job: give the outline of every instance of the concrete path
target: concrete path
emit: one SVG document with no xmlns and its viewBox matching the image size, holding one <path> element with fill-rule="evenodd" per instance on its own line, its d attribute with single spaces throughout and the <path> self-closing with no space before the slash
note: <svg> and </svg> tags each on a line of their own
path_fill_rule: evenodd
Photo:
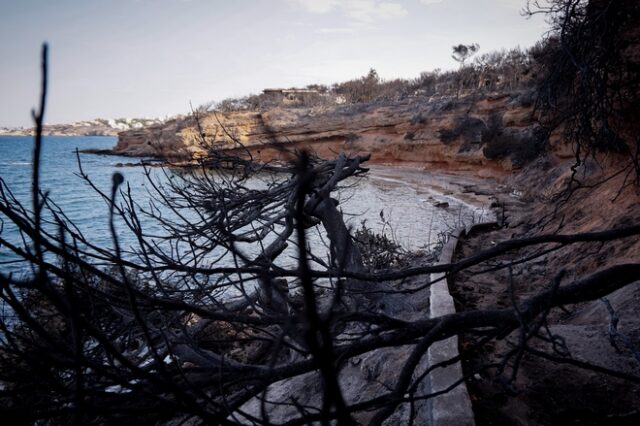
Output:
<svg viewBox="0 0 640 426">
<path fill-rule="evenodd" d="M 433 426 L 475 425 L 471 402 L 463 376 L 461 364 L 458 362 L 449 366 L 433 370 L 429 376 L 428 389 L 429 393 L 444 391 L 454 386 L 454 388 L 440 396 L 430 399 L 431 422 Z M 430 317 L 432 318 L 456 312 L 454 302 L 449 290 L 448 282 L 444 273 L 432 274 L 430 278 L 432 282 L 439 280 L 430 287 Z M 458 349 L 458 338 L 456 336 L 433 344 L 428 351 L 428 365 L 434 365 L 455 357 L 459 354 Z M 443 248 L 438 264 L 444 264 L 451 263 L 459 241 L 474 228 L 490 226 L 494 224 L 478 224 L 466 229 L 462 228 L 453 233 Z"/>
</svg>

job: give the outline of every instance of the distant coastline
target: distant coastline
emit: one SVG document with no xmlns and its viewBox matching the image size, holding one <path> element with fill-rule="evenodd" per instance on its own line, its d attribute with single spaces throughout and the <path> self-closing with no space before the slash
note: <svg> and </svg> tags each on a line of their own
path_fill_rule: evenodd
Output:
<svg viewBox="0 0 640 426">
<path fill-rule="evenodd" d="M 116 136 L 121 132 L 145 128 L 145 127 L 164 123 L 167 119 L 153 118 L 129 118 L 107 119 L 98 118 L 98 119 L 82 121 L 65 124 L 48 124 L 44 126 L 43 135 L 48 136 Z M 34 133 L 34 128 L 15 127 L 0 127 L 0 136 L 32 136 Z"/>
</svg>

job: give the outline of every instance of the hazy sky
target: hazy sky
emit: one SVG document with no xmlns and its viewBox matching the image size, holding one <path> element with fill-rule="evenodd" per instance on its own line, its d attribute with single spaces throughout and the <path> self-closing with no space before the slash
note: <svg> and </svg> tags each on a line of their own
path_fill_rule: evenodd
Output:
<svg viewBox="0 0 640 426">
<path fill-rule="evenodd" d="M 0 126 L 30 126 L 30 109 L 37 103 L 40 43 L 47 41 L 50 46 L 50 99 L 45 119 L 52 124 L 96 118 L 159 116 L 188 112 L 190 101 L 196 106 L 205 102 L 260 92 L 265 87 L 303 86 L 312 83 L 331 83 L 365 75 L 371 66 L 384 78 L 416 78 L 421 71 L 457 66 L 451 57 L 451 46 L 460 43 L 480 43 L 481 52 L 518 46 L 528 47 L 540 38 L 547 27 L 542 18 L 527 19 L 521 16 L 524 0 L 0 0 Z"/>
</svg>

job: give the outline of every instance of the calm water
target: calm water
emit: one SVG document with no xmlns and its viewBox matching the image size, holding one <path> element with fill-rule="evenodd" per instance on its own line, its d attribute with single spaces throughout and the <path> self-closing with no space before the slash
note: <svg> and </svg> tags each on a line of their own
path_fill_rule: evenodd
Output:
<svg viewBox="0 0 640 426">
<path fill-rule="evenodd" d="M 415 248 L 435 241 L 438 233 L 464 221 L 468 222 L 479 212 L 470 206 L 462 205 L 447 197 L 405 184 L 400 180 L 384 179 L 375 175 L 358 181 L 355 186 L 343 190 L 340 195 L 342 207 L 351 225 L 358 226 L 362 220 L 367 220 L 367 226 L 375 230 L 385 229 L 407 248 Z M 113 147 L 117 140 L 113 137 L 45 137 L 42 151 L 41 186 L 88 238 L 96 244 L 105 247 L 112 247 L 108 224 L 108 207 L 105 201 L 77 175 L 78 167 L 75 150 L 91 148 L 104 149 Z M 29 137 L 0 137 L 0 176 L 15 195 L 26 207 L 30 208 L 31 161 L 33 140 Z M 137 159 L 87 154 L 81 154 L 80 158 L 84 169 L 97 187 L 106 193 L 110 192 L 112 175 L 116 171 L 123 174 L 137 201 L 143 204 L 149 197 L 143 167 L 115 167 L 119 163 L 137 162 Z M 25 272 L 25 265 L 12 263 L 14 258 L 7 248 L 0 246 L 0 270 L 4 272 L 15 271 Z M 20 241 L 19 234 L 0 214 L 3 224 L 2 237 L 16 243 Z M 135 246 L 135 237 L 126 232 L 121 222 L 119 236 L 123 247 Z M 433 202 L 445 199 L 451 204 L 448 209 L 433 208 Z M 154 223 L 148 221 L 143 224 L 148 232 L 156 232 L 161 229 Z M 164 177 L 159 169 L 152 169 L 153 175 L 161 181 Z M 381 209 L 391 226 L 383 224 L 380 217 Z"/>
<path fill-rule="evenodd" d="M 41 161 L 41 190 L 49 192 L 49 195 L 92 241 L 98 245 L 109 247 L 111 243 L 108 225 L 108 204 L 81 178 L 77 174 L 79 170 L 75 149 L 105 149 L 113 147 L 116 142 L 116 137 L 44 137 Z M 0 137 L 0 176 L 13 193 L 27 208 L 31 209 L 31 185 L 33 137 Z M 138 160 L 118 157 L 86 154 L 79 154 L 83 168 L 97 187 L 106 193 L 110 192 L 113 172 L 120 171 L 135 193 L 146 194 L 143 167 L 118 168 L 116 164 L 126 162 L 134 162 Z M 3 237 L 13 242 L 19 242 L 19 235 L 11 225 L 0 215 L 4 222 Z M 0 262 L 10 261 L 13 257 L 6 247 L 0 247 Z M 0 264 L 3 271 L 20 270 L 25 266 L 6 264 Z"/>
</svg>

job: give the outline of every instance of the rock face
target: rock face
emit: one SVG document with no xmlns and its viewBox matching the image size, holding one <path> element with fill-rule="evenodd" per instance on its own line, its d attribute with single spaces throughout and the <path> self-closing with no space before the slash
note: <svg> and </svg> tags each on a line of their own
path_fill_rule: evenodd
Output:
<svg viewBox="0 0 640 426">
<path fill-rule="evenodd" d="M 510 173 L 519 162 L 509 147 L 491 149 L 491 143 L 499 143 L 500 135 L 508 135 L 511 142 L 521 140 L 529 142 L 536 129 L 532 117 L 532 108 L 523 101 L 524 92 L 490 97 L 438 98 L 418 97 L 387 103 L 377 103 L 310 109 L 304 108 L 274 109 L 263 112 L 210 113 L 199 118 L 199 126 L 194 118 L 175 119 L 160 125 L 120 133 L 114 153 L 135 156 L 153 156 L 172 159 L 189 159 L 206 154 L 208 149 L 215 148 L 238 152 L 247 150 L 260 161 L 288 160 L 296 150 L 309 149 L 321 156 L 332 156 L 341 151 L 353 154 L 371 153 L 370 163 L 414 166 L 447 171 L 470 171 L 485 176 L 500 177 Z"/>
</svg>

